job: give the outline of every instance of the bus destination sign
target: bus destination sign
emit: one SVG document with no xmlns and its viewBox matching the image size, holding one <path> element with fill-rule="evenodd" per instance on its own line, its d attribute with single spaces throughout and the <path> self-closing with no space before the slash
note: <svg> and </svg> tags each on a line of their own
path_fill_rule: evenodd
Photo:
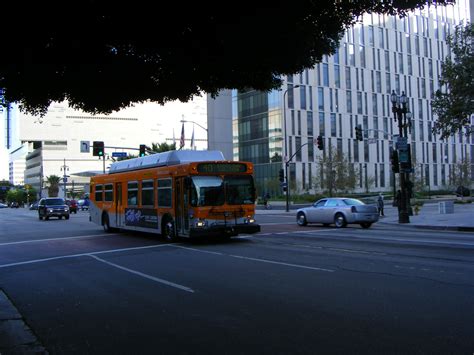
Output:
<svg viewBox="0 0 474 355">
<path fill-rule="evenodd" d="M 202 163 L 197 165 L 197 171 L 201 173 L 216 173 L 214 174 L 223 173 L 243 173 L 247 171 L 247 167 L 246 164 L 240 163 Z"/>
</svg>

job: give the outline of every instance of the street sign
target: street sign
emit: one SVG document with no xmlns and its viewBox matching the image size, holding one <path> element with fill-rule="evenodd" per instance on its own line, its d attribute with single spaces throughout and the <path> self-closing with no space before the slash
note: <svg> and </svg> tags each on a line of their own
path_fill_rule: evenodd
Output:
<svg viewBox="0 0 474 355">
<path fill-rule="evenodd" d="M 400 150 L 399 153 L 398 158 L 399 156 L 399 162 L 402 163 L 407 163 L 409 162 L 408 151 L 409 150 Z"/>
<path fill-rule="evenodd" d="M 409 149 L 408 148 L 407 137 L 398 137 L 397 140 L 396 145 L 397 149 L 401 151 L 405 151 Z"/>
<path fill-rule="evenodd" d="M 377 139 L 375 138 L 368 138 L 367 140 L 368 144 L 373 144 L 377 143 Z"/>
<path fill-rule="evenodd" d="M 112 157 L 121 157 L 119 158 L 127 157 L 127 153 L 125 152 L 112 152 Z"/>
<path fill-rule="evenodd" d="M 81 141 L 80 145 L 80 149 L 81 153 L 90 153 L 90 141 Z"/>
</svg>

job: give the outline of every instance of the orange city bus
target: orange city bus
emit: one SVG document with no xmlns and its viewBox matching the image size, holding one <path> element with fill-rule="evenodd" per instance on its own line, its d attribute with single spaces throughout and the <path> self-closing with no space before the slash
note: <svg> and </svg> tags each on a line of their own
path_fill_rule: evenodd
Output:
<svg viewBox="0 0 474 355">
<path fill-rule="evenodd" d="M 113 163 L 108 174 L 98 175 L 91 178 L 90 191 L 90 220 L 102 226 L 107 231 L 122 229 L 162 234 L 167 239 L 173 241 L 180 237 L 219 236 L 228 237 L 244 233 L 255 233 L 260 231 L 260 227 L 254 220 L 256 192 L 253 177 L 253 164 L 248 162 L 226 161 L 220 151 L 206 151 L 181 150 L 165 152 Z"/>
</svg>

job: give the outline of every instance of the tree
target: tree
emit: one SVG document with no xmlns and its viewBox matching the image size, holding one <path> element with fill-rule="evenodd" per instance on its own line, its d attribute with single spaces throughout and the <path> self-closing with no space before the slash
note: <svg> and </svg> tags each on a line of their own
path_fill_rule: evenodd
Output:
<svg viewBox="0 0 474 355">
<path fill-rule="evenodd" d="M 450 182 L 452 183 L 453 187 L 462 186 L 470 188 L 471 184 L 470 173 L 471 165 L 468 159 L 463 159 L 462 161 L 456 162 L 451 171 Z"/>
<path fill-rule="evenodd" d="M 46 178 L 46 182 L 48 186 L 48 196 L 51 197 L 57 197 L 59 192 L 59 186 L 61 179 L 59 176 L 53 175 L 51 175 Z"/>
<path fill-rule="evenodd" d="M 119 6 L 112 0 L 90 0 L 71 4 L 75 7 L 69 8 L 63 1 L 52 0 L 47 2 L 17 2 L 9 1 L 2 3 L 2 13 L 21 15 L 21 21 L 34 31 L 26 31 L 18 26 L 18 16 L 3 16 L 2 27 L 9 30 L 2 39 L 8 44 L 8 55 L 0 55 L 0 88 L 6 88 L 6 102 L 17 102 L 30 114 L 45 114 L 51 102 L 67 100 L 71 107 L 95 114 L 107 114 L 135 103 L 149 100 L 160 103 L 176 100 L 186 101 L 204 92 L 216 95 L 220 89 L 253 89 L 266 91 L 281 87 L 281 76 L 301 72 L 319 62 L 323 55 L 334 53 L 346 28 L 354 24 L 365 13 L 377 13 L 404 16 L 408 11 L 426 6 L 426 0 L 341 0 L 325 1 L 303 0 L 291 4 L 286 1 L 259 2 L 242 0 L 229 11 L 227 2 L 219 2 L 170 2 L 161 5 L 158 12 L 150 9 L 150 1 L 136 0 L 132 6 Z M 454 0 L 436 0 L 437 5 L 454 3 Z"/>
<path fill-rule="evenodd" d="M 470 117 L 474 112 L 474 25 L 469 23 L 465 26 L 461 25 L 456 26 L 454 34 L 448 37 L 448 42 L 454 58 L 448 56 L 442 66 L 442 71 L 440 81 L 440 89 L 436 91 L 434 100 L 432 102 L 433 111 L 438 115 L 438 120 L 434 123 L 433 132 L 437 134 L 441 134 L 442 139 L 456 134 L 464 129 L 467 136 L 472 130 L 470 123 Z"/>
<path fill-rule="evenodd" d="M 166 142 L 162 142 L 164 143 L 152 143 L 152 145 L 151 150 L 156 153 L 166 152 L 167 151 L 176 150 L 176 143 L 169 144 Z"/>
<path fill-rule="evenodd" d="M 319 175 L 316 179 L 315 183 L 320 186 L 322 190 L 327 190 L 330 197 L 335 193 L 342 192 L 348 192 L 354 190 L 356 186 L 356 178 L 357 172 L 353 164 L 349 162 L 348 157 L 333 146 L 328 149 L 326 154 L 318 158 L 319 166 Z"/>
</svg>

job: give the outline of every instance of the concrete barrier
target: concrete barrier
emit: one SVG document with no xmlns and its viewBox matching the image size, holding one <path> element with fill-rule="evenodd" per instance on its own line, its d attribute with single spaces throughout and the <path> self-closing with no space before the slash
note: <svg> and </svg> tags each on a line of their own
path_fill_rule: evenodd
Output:
<svg viewBox="0 0 474 355">
<path fill-rule="evenodd" d="M 452 201 L 442 201 L 444 202 L 439 202 L 439 213 L 442 214 L 450 214 L 454 213 L 454 202 Z"/>
</svg>

